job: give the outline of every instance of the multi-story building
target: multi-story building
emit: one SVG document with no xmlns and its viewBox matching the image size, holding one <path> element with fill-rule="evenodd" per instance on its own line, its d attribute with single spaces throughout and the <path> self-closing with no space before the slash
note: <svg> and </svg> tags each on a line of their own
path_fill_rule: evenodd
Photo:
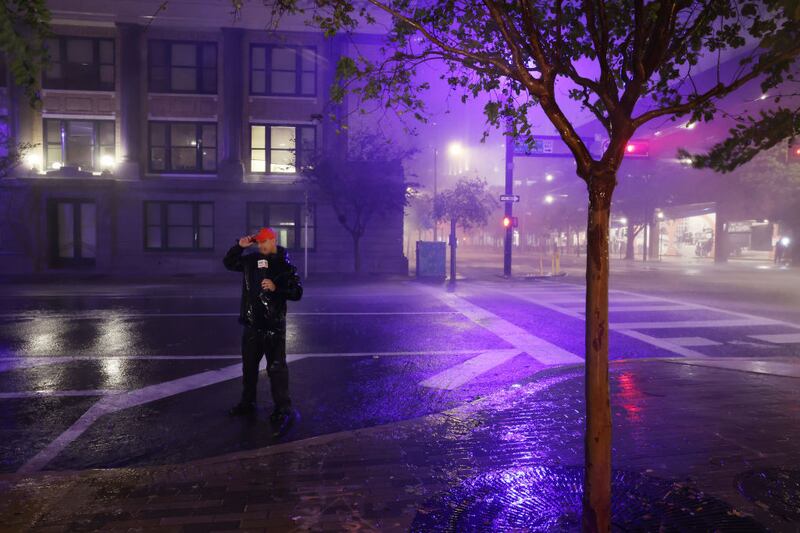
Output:
<svg viewBox="0 0 800 533">
<path fill-rule="evenodd" d="M 275 229 L 302 272 L 352 272 L 352 241 L 322 197 L 302 182 L 297 170 L 304 160 L 321 150 L 346 150 L 346 138 L 328 118 L 332 110 L 327 97 L 338 58 L 356 40 L 371 44 L 375 38 L 368 35 L 328 38 L 299 23 L 284 31 L 265 30 L 269 10 L 257 2 L 259 20 L 231 17 L 230 4 L 173 0 L 161 14 L 159 2 L 53 0 L 53 37 L 47 42 L 51 60 L 42 78 L 42 108 L 32 109 L 4 66 L 0 71 L 0 121 L 15 141 L 35 144 L 11 176 L 0 179 L 0 273 L 27 273 L 74 269 L 119 274 L 213 273 L 222 269 L 221 257 L 237 238 L 267 224 Z M 407 272 L 402 243 L 402 213 L 392 213 L 368 230 L 361 242 L 362 269 L 367 272 Z"/>
</svg>

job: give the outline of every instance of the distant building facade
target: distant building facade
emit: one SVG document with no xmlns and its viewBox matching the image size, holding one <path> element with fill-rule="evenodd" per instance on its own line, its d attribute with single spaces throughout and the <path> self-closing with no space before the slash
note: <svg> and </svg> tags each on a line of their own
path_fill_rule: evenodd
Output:
<svg viewBox="0 0 800 533">
<path fill-rule="evenodd" d="M 346 138 L 327 117 L 332 110 L 326 100 L 337 60 L 349 45 L 341 37 L 329 38 L 312 31 L 266 31 L 261 23 L 238 24 L 229 16 L 190 13 L 197 2 L 170 2 L 179 16 L 169 15 L 148 26 L 146 17 L 162 2 L 53 2 L 53 38 L 47 43 L 52 60 L 42 78 L 42 109 L 31 109 L 20 87 L 15 86 L 5 65 L 0 68 L 0 127 L 17 142 L 32 142 L 35 146 L 10 176 L 0 179 L 0 274 L 76 270 L 115 274 L 150 274 L 211 273 L 222 270 L 221 257 L 239 236 L 265 225 L 272 226 L 300 269 L 312 273 L 353 271 L 352 241 L 328 204 L 299 179 L 297 168 L 320 150 L 346 150 Z M 361 244 L 363 272 L 407 273 L 403 250 L 403 213 L 398 211 L 368 229 Z"/>
</svg>

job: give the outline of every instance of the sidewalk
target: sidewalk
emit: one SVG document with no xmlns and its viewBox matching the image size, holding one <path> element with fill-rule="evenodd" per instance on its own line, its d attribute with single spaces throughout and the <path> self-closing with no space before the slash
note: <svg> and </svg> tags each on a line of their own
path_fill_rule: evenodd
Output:
<svg viewBox="0 0 800 533">
<path fill-rule="evenodd" d="M 141 531 L 207 531 L 240 529 L 258 531 L 379 531 L 436 530 L 495 530 L 536 513 L 573 512 L 582 458 L 582 366 L 547 370 L 508 390 L 446 412 L 393 424 L 340 433 L 192 463 L 150 468 L 0 476 L 0 531 Z M 711 525 L 757 531 L 759 525 L 775 531 L 800 531 L 798 499 L 800 452 L 800 378 L 697 365 L 678 360 L 622 362 L 612 365 L 613 406 L 617 520 L 657 529 L 657 520 L 682 531 L 707 529 Z M 543 499 L 529 498 L 533 489 L 546 491 L 552 505 L 542 507 Z M 567 517 L 560 530 L 574 530 L 575 516 Z M 646 494 L 658 504 L 640 513 Z M 622 495 L 634 485 L 641 502 Z M 486 496 L 500 484 L 500 500 Z"/>
</svg>

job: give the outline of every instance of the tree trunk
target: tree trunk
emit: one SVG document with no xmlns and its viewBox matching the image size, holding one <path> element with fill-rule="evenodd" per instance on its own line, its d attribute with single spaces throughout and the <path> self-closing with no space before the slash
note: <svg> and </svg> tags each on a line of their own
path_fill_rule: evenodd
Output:
<svg viewBox="0 0 800 533">
<path fill-rule="evenodd" d="M 636 235 L 635 228 L 632 218 L 628 218 L 626 233 L 626 245 L 625 260 L 631 261 L 635 260 L 635 239 Z"/>
<path fill-rule="evenodd" d="M 354 273 L 359 274 L 361 270 L 360 253 L 360 235 L 355 235 L 354 233 L 353 237 L 354 251 Z"/>
<path fill-rule="evenodd" d="M 589 181 L 589 208 L 587 232 L 586 305 L 586 328 L 585 399 L 586 403 L 585 468 L 583 503 L 583 532 L 610 532 L 611 484 L 611 423 L 608 368 L 608 341 L 609 223 L 611 200 L 616 180 L 612 177 L 603 179 L 597 178 Z"/>
</svg>

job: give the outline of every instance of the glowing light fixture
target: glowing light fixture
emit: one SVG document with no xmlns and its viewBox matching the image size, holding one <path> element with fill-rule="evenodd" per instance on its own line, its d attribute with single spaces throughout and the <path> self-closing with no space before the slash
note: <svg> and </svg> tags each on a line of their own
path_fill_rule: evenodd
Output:
<svg viewBox="0 0 800 533">
<path fill-rule="evenodd" d="M 115 164 L 115 160 L 114 156 L 107 154 L 100 156 L 100 167 L 105 170 L 110 170 L 114 168 Z"/>
<path fill-rule="evenodd" d="M 447 151 L 449 156 L 454 157 L 459 157 L 464 154 L 465 150 L 461 143 L 457 141 L 452 141 L 454 142 L 449 143 Z"/>
<path fill-rule="evenodd" d="M 546 195 L 544 198 L 544 202 L 548 204 L 552 204 L 553 203 L 555 199 L 553 195 Z"/>
<path fill-rule="evenodd" d="M 32 170 L 41 168 L 42 164 L 41 156 L 35 153 L 28 153 L 24 158 L 25 165 Z"/>
<path fill-rule="evenodd" d="M 548 182 L 552 182 L 554 180 L 554 176 L 552 174 L 548 174 L 545 176 L 545 180 Z"/>
</svg>

